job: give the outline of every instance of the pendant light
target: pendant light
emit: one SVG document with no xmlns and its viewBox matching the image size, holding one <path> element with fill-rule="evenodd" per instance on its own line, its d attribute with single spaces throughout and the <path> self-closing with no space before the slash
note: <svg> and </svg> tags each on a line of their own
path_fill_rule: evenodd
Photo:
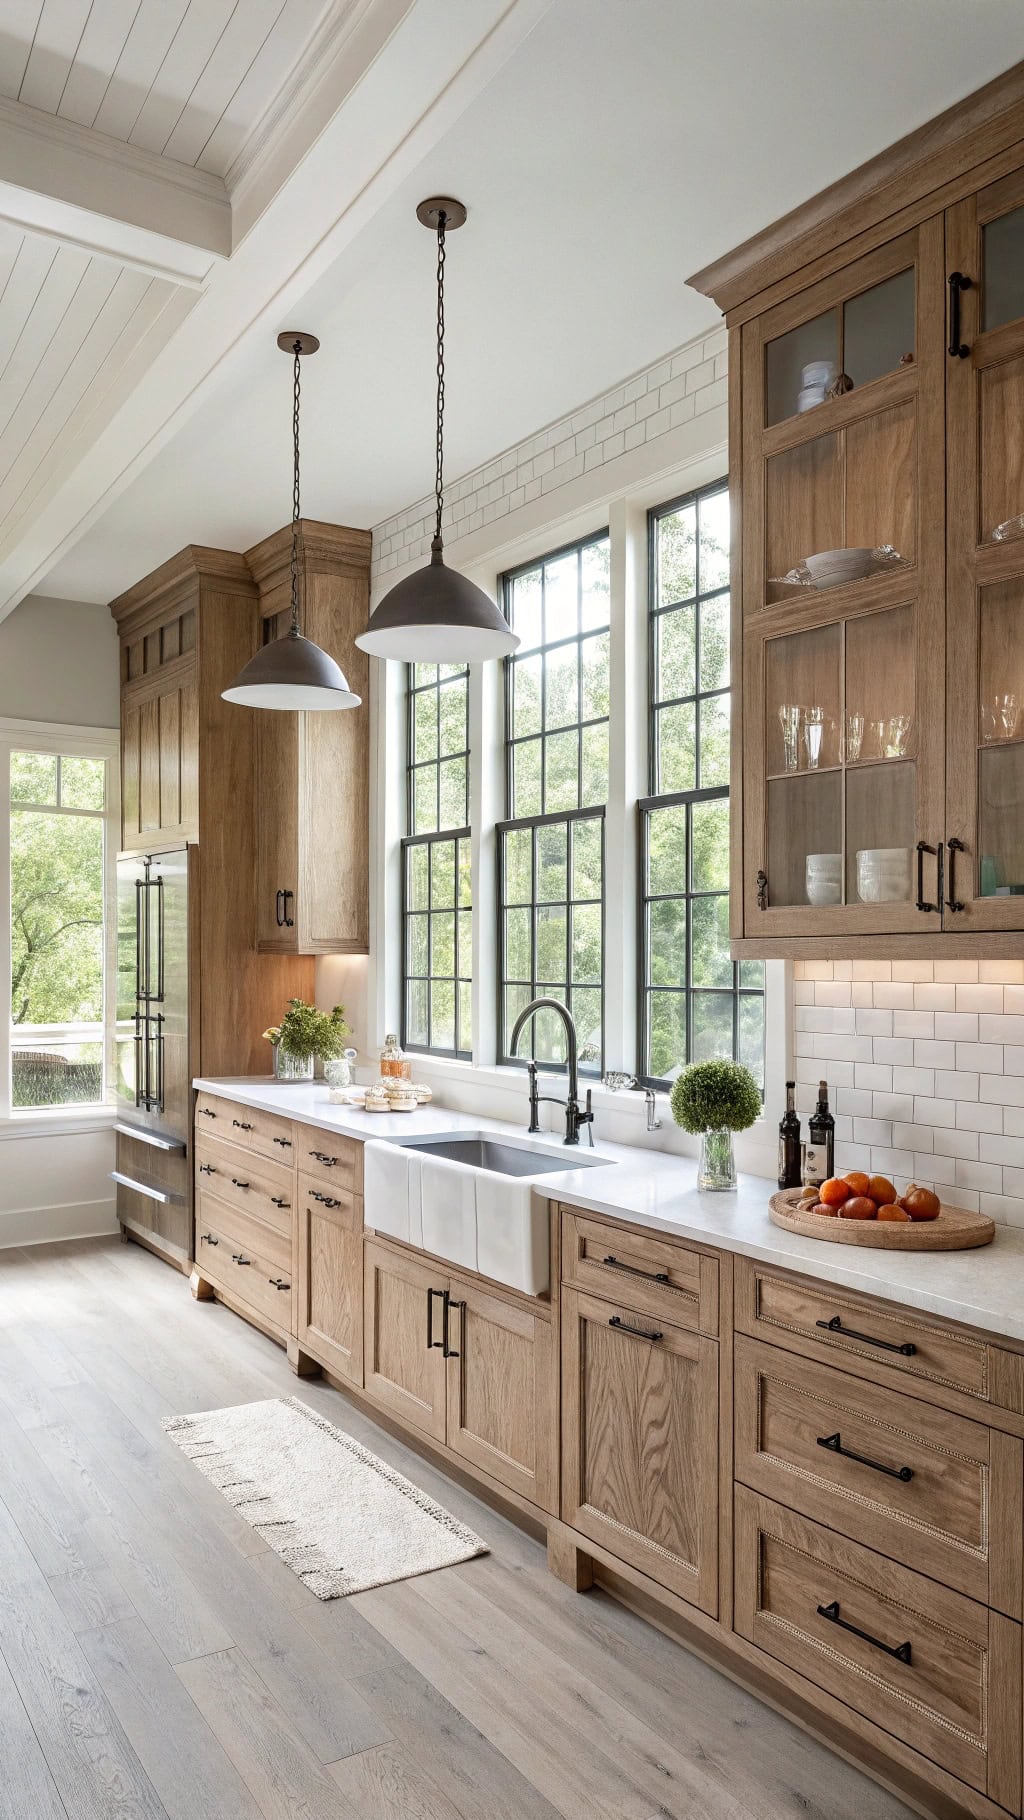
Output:
<svg viewBox="0 0 1024 1820">
<path fill-rule="evenodd" d="M 293 355 L 293 508 L 291 534 L 291 622 L 287 634 L 264 646 L 244 667 L 222 697 L 227 701 L 259 709 L 291 711 L 341 710 L 359 707 L 361 698 L 352 692 L 340 667 L 330 655 L 300 633 L 299 616 L 298 542 L 300 515 L 300 363 L 303 356 L 314 354 L 321 344 L 312 334 L 290 331 L 277 336 L 277 346 Z"/>
<path fill-rule="evenodd" d="M 462 663 L 506 656 L 521 643 L 496 605 L 482 589 L 444 563 L 442 532 L 443 492 L 443 427 L 445 384 L 444 341 L 444 277 L 446 232 L 459 228 L 466 220 L 466 208 L 455 199 L 434 197 L 421 203 L 416 211 L 418 220 L 437 234 L 437 360 L 435 528 L 429 565 L 398 582 L 375 608 L 366 631 L 356 638 L 356 644 L 373 655 L 410 662 Z"/>
</svg>

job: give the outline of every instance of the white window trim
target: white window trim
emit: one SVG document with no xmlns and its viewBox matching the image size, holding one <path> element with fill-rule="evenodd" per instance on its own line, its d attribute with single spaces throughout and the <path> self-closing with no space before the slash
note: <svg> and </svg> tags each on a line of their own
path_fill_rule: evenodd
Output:
<svg viewBox="0 0 1024 1820">
<path fill-rule="evenodd" d="M 70 1130 L 79 1132 L 108 1128 L 114 1117 L 114 1105 L 61 1109 L 15 1110 L 11 1104 L 11 1053 L 10 986 L 12 961 L 10 869 L 11 847 L 10 758 L 13 751 L 26 750 L 108 760 L 108 784 L 104 826 L 104 1052 L 108 1099 L 112 1092 L 113 1066 L 113 1035 L 116 995 L 116 865 L 120 834 L 120 736 L 117 728 L 96 728 L 0 717 L 0 878 L 4 885 L 0 915 L 0 980 L 3 984 L 4 1013 L 0 1020 L 0 1138 L 49 1135 Z"/>
<path fill-rule="evenodd" d="M 605 822 L 605 897 L 604 1070 L 636 1069 L 638 1016 L 636 956 L 638 884 L 637 800 L 649 794 L 647 724 L 648 600 L 648 510 L 719 480 L 727 471 L 727 445 L 720 439 L 691 458 L 612 495 L 596 493 L 586 505 L 512 537 L 487 555 L 462 564 L 455 546 L 448 558 L 496 600 L 504 573 L 607 526 L 610 537 L 611 690 L 609 740 L 609 791 Z M 503 666 L 499 663 L 470 665 L 469 722 L 473 911 L 473 1061 L 417 1055 L 417 1073 L 447 1089 L 459 1109 L 483 1111 L 489 1098 L 493 1116 L 518 1116 L 514 1094 L 526 1094 L 521 1070 L 497 1065 L 495 901 L 495 825 L 505 817 Z M 371 746 L 374 768 L 371 877 L 371 942 L 367 1034 L 371 1060 L 388 1029 L 396 1029 L 401 988 L 400 837 L 404 828 L 406 727 L 403 665 L 375 660 L 371 666 Z M 777 1115 L 792 1066 L 792 965 L 770 960 L 765 969 L 765 1115 L 736 1142 L 741 1166 L 775 1174 Z M 645 1121 L 642 1096 L 593 1090 L 596 1109 L 632 1123 L 640 1134 Z M 657 1094 L 657 1106 L 663 1129 L 648 1141 L 658 1147 L 688 1152 L 696 1147 L 672 1125 L 667 1094 Z"/>
</svg>

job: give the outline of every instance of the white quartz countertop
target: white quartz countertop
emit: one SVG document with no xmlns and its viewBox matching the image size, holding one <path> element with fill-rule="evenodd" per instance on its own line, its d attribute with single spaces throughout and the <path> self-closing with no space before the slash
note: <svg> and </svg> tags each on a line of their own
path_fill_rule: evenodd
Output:
<svg viewBox="0 0 1024 1820">
<path fill-rule="evenodd" d="M 736 1193 L 698 1193 L 694 1158 L 607 1143 L 597 1137 L 592 1154 L 584 1143 L 580 1154 L 606 1158 L 608 1167 L 579 1167 L 545 1180 L 551 1197 L 672 1236 L 714 1246 L 1024 1342 L 1024 1232 L 998 1225 L 992 1245 L 960 1252 L 903 1252 L 839 1245 L 793 1235 L 771 1224 L 767 1207 L 775 1182 L 742 1173 Z M 446 1133 L 524 1136 L 523 1126 L 431 1105 L 413 1114 L 372 1114 L 328 1102 L 326 1084 L 279 1082 L 271 1078 L 199 1079 L 193 1083 L 197 1089 L 360 1140 L 383 1139 L 399 1142 Z M 543 1134 L 534 1141 L 548 1153 L 565 1154 L 555 1135 Z"/>
</svg>

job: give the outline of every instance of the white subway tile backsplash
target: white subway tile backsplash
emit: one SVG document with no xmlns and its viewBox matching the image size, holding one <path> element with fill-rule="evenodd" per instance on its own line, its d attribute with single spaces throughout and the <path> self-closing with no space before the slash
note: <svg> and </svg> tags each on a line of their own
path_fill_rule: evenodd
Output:
<svg viewBox="0 0 1024 1820">
<path fill-rule="evenodd" d="M 877 1006 L 896 1009 L 915 1009 L 915 987 L 911 982 L 891 981 L 879 981 L 874 987 L 874 1001 Z"/>
<path fill-rule="evenodd" d="M 916 1058 L 916 1040 L 908 1038 L 884 1037 L 875 1037 L 873 1041 L 873 1060 L 894 1065 L 909 1066 L 914 1065 Z"/>
<path fill-rule="evenodd" d="M 951 1128 L 955 1126 L 956 1104 L 953 1100 L 923 1097 L 915 1098 L 914 1122 L 936 1127 Z"/>
<path fill-rule="evenodd" d="M 980 1197 L 980 1211 L 997 1221 L 1019 1227 L 1024 1226 L 1024 1198 L 1012 1197 L 1004 1194 L 984 1193 Z"/>
<path fill-rule="evenodd" d="M 914 1174 L 914 1156 L 912 1152 L 884 1146 L 872 1148 L 870 1152 L 871 1173 L 887 1175 L 890 1179 L 898 1176 L 905 1181 Z"/>
<path fill-rule="evenodd" d="M 815 987 L 815 1005 L 822 1006 L 849 1007 L 852 1003 L 850 981 L 838 981 L 833 979 L 818 982 Z"/>
<path fill-rule="evenodd" d="M 934 1097 L 973 1101 L 979 1098 L 979 1073 L 958 1070 L 950 1071 L 936 1069 L 935 1074 Z"/>
<path fill-rule="evenodd" d="M 940 983 L 977 983 L 979 976 L 977 961 L 963 960 L 940 960 L 932 963 L 934 980 Z"/>
<path fill-rule="evenodd" d="M 935 1133 L 928 1127 L 896 1121 L 893 1126 L 893 1143 L 895 1147 L 913 1152 L 929 1152 L 933 1150 Z"/>
<path fill-rule="evenodd" d="M 856 1033 L 862 1035 L 892 1037 L 894 1033 L 893 1021 L 895 1014 L 891 1010 L 879 1009 L 860 1009 L 854 1012 Z M 908 1032 L 896 1032 L 897 1035 L 912 1034 Z"/>
<path fill-rule="evenodd" d="M 955 1010 L 955 985 L 951 983 L 922 982 L 914 985 L 914 1008 L 925 1010 L 951 1012 Z"/>
<path fill-rule="evenodd" d="M 1024 1138 L 1004 1135 L 990 1135 L 986 1134 L 981 1136 L 979 1156 L 982 1161 L 1007 1165 L 1017 1168 L 1024 1168 Z"/>
<path fill-rule="evenodd" d="M 1012 1007 L 1004 1006 L 1003 997 L 1005 988 L 995 984 L 965 984 L 956 986 L 956 1012 L 989 1013 L 999 1013 Z"/>
<path fill-rule="evenodd" d="M 934 1152 L 938 1155 L 970 1160 L 977 1160 L 979 1156 L 979 1145 L 981 1140 L 978 1133 L 959 1129 L 940 1129 L 934 1131 Z"/>
<path fill-rule="evenodd" d="M 1000 1109 L 1002 1121 L 1002 1130 L 1011 1136 L 1024 1136 L 1024 1109 L 1007 1106 Z"/>
<path fill-rule="evenodd" d="M 970 1042 L 977 1042 L 979 1034 L 979 1014 L 965 1011 L 936 1011 L 935 1017 L 934 1035 L 936 1039 Z"/>
<path fill-rule="evenodd" d="M 905 981 L 915 983 L 933 982 L 933 965 L 930 961 L 910 960 L 893 961 L 891 977 L 895 981 Z"/>
<path fill-rule="evenodd" d="M 853 1122 L 853 1136 L 856 1143 L 871 1146 L 889 1146 L 892 1142 L 892 1125 L 889 1121 L 873 1118 L 855 1118 Z"/>
<path fill-rule="evenodd" d="M 983 1014 L 978 1019 L 980 1040 L 984 1042 L 1019 1045 L 1024 1044 L 1024 1015 L 993 1015 Z"/>
<path fill-rule="evenodd" d="M 913 1179 L 921 1185 L 952 1185 L 956 1178 L 956 1158 L 949 1156 L 922 1154 L 916 1154 L 913 1159 Z"/>
<path fill-rule="evenodd" d="M 1016 1045 L 1004 1045 L 1003 1050 L 1003 1072 L 1009 1075 L 1024 1075 L 1024 1048 Z"/>
<path fill-rule="evenodd" d="M 893 1070 L 891 1066 L 864 1062 L 857 1062 L 854 1067 L 854 1085 L 858 1088 L 866 1088 L 886 1092 L 891 1091 L 893 1086 Z"/>
<path fill-rule="evenodd" d="M 1004 1060 L 1004 1046 L 988 1043 L 956 1043 L 956 1067 L 960 1070 L 993 1073 L 1003 1072 Z"/>
<path fill-rule="evenodd" d="M 912 1060 L 914 1065 L 924 1067 L 954 1069 L 956 1062 L 956 1048 L 954 1042 L 929 1039 L 914 1039 Z"/>
<path fill-rule="evenodd" d="M 913 1119 L 913 1096 L 888 1092 L 874 1092 L 873 1097 L 872 1115 L 877 1119 L 908 1120 Z"/>
<path fill-rule="evenodd" d="M 1011 960 L 1004 959 L 979 962 L 979 978 L 982 983 L 988 982 L 1006 984 L 1024 984 L 1024 960 Z"/>
<path fill-rule="evenodd" d="M 997 1105 L 966 1102 L 957 1102 L 957 1114 L 956 1121 L 959 1128 L 981 1131 L 998 1132 L 1004 1129 L 1004 1120 L 1009 1116 L 1018 1116 L 1016 1109 L 1004 1108 Z"/>
<path fill-rule="evenodd" d="M 1017 1076 L 997 1075 L 982 1073 L 980 1077 L 980 1099 L 985 1102 L 1024 1107 L 1024 1077 Z"/>
<path fill-rule="evenodd" d="M 837 1110 L 848 1116 L 871 1116 L 874 1110 L 873 1103 L 874 1096 L 870 1090 L 848 1087 L 843 1087 L 836 1090 L 835 1101 Z"/>
<path fill-rule="evenodd" d="M 892 1087 L 895 1092 L 916 1095 L 934 1096 L 934 1070 L 923 1067 L 897 1067 L 893 1069 Z"/>
<path fill-rule="evenodd" d="M 1004 1013 L 1020 1015 L 1024 1013 L 1024 985 L 1007 984 L 1002 988 L 1003 1002 L 1001 1007 L 993 1007 L 993 1009 L 1001 1009 Z"/>
<path fill-rule="evenodd" d="M 852 960 L 852 977 L 854 981 L 879 982 L 888 982 L 893 978 L 891 961 Z"/>
<path fill-rule="evenodd" d="M 975 1161 L 958 1159 L 955 1179 L 957 1186 L 987 1192 L 1000 1192 L 1002 1187 L 1002 1171 L 995 1166 Z"/>
<path fill-rule="evenodd" d="M 892 1011 L 892 1034 L 898 1037 L 907 1037 L 929 1039 L 934 1037 L 935 1013 L 923 1011 L 907 1010 Z"/>
</svg>

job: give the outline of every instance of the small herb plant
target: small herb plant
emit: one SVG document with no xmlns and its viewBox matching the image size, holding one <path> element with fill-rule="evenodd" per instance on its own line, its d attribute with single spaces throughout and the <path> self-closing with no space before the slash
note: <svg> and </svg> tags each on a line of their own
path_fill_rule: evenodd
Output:
<svg viewBox="0 0 1024 1820">
<path fill-rule="evenodd" d="M 692 1064 L 679 1075 L 672 1088 L 670 1104 L 673 1118 L 678 1125 L 693 1135 L 723 1129 L 734 1131 L 746 1129 L 761 1116 L 762 1104 L 760 1091 L 750 1071 L 742 1065 L 729 1060 L 713 1060 Z"/>
<path fill-rule="evenodd" d="M 292 998 L 280 1025 L 264 1033 L 286 1054 L 302 1061 L 316 1055 L 323 1061 L 335 1059 L 343 1053 L 349 1030 L 342 1006 L 335 1006 L 329 1014 L 297 998 Z"/>
</svg>

